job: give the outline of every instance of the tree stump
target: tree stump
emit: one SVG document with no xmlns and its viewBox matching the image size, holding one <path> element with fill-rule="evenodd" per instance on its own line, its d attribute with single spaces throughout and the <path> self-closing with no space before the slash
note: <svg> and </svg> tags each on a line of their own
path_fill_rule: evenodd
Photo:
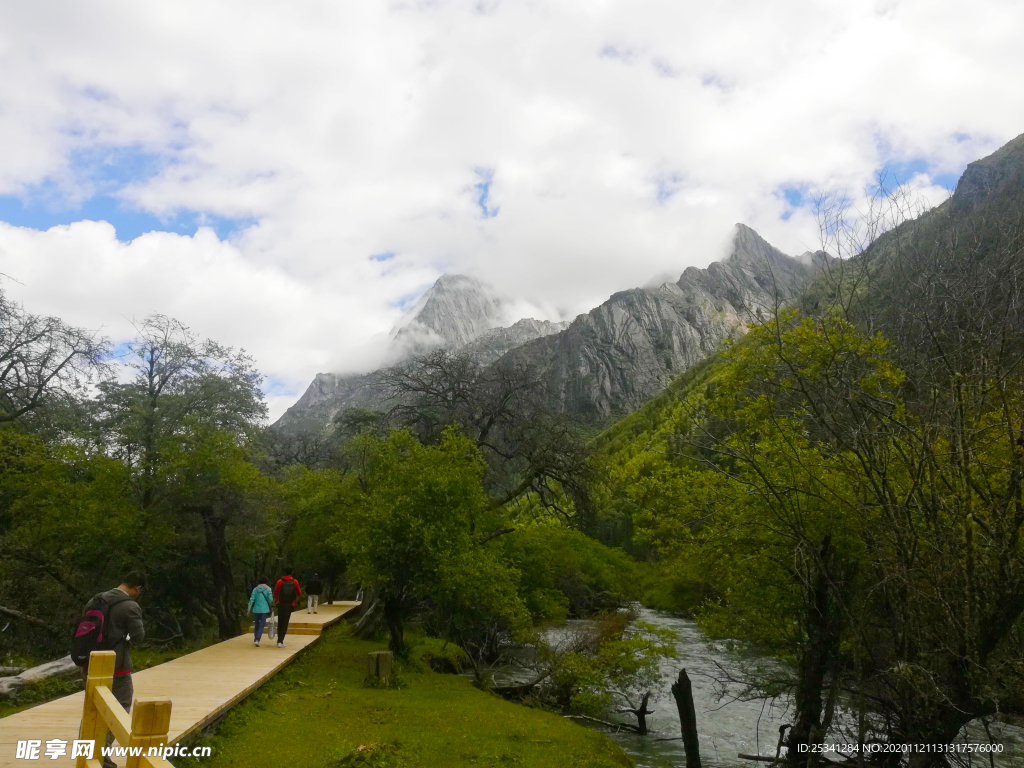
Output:
<svg viewBox="0 0 1024 768">
<path fill-rule="evenodd" d="M 367 680 L 373 684 L 387 685 L 391 683 L 393 676 L 394 654 L 390 651 L 371 652 L 368 656 L 368 663 Z"/>
<path fill-rule="evenodd" d="M 695 709 L 692 696 L 692 686 L 684 668 L 679 671 L 678 681 L 671 686 L 671 691 L 676 701 L 679 714 L 687 768 L 701 768 L 698 734 L 696 723 Z"/>
</svg>

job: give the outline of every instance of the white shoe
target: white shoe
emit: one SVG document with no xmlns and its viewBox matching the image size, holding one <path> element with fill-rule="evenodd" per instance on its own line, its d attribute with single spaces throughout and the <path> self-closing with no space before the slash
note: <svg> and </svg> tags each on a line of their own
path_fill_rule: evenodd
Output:
<svg viewBox="0 0 1024 768">
<path fill-rule="evenodd" d="M 258 640 L 254 640 L 254 646 L 256 647 L 260 647 L 260 641 Z"/>
<path fill-rule="evenodd" d="M 278 642 L 277 645 L 277 647 L 281 648 L 285 647 L 284 643 L 282 642 Z"/>
</svg>

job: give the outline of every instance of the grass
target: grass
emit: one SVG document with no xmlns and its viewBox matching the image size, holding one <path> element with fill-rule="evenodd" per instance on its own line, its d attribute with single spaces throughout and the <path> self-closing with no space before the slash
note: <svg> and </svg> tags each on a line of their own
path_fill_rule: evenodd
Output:
<svg viewBox="0 0 1024 768">
<path fill-rule="evenodd" d="M 27 685 L 10 698 L 0 699 L 0 718 L 8 716 L 42 703 L 74 693 L 82 689 L 82 682 L 78 679 L 50 678 L 31 685 Z"/>
<path fill-rule="evenodd" d="M 178 768 L 262 768 L 379 768 L 521 766 L 528 768 L 598 768 L 633 765 L 632 761 L 607 737 L 552 713 L 513 704 L 473 687 L 469 680 L 460 676 L 401 669 L 401 688 L 372 688 L 364 686 L 365 655 L 385 646 L 351 638 L 345 625 L 328 631 L 316 644 L 224 718 L 215 735 L 203 737 L 199 744 L 212 747 L 212 756 L 193 761 L 177 759 Z"/>
</svg>

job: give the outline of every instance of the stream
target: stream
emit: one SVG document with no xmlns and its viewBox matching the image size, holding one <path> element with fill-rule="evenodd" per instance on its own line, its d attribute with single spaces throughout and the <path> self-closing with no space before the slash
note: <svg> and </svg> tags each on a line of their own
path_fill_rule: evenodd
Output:
<svg viewBox="0 0 1024 768">
<path fill-rule="evenodd" d="M 642 607 L 637 620 L 675 631 L 677 638 L 677 658 L 664 660 L 661 666 L 663 677 L 660 687 L 653 692 L 648 707 L 656 712 L 647 718 L 652 735 L 641 736 L 624 731 L 609 734 L 636 762 L 637 768 L 657 768 L 686 765 L 682 741 L 656 741 L 660 738 L 679 738 L 680 731 L 677 707 L 669 689 L 684 666 L 691 681 L 699 735 L 702 764 L 707 768 L 754 768 L 769 764 L 737 759 L 739 753 L 764 755 L 774 757 L 781 725 L 790 721 L 783 701 L 773 706 L 768 702 L 718 700 L 713 677 L 720 673 L 716 663 L 733 673 L 738 673 L 744 662 L 759 660 L 739 650 L 727 650 L 719 643 L 710 643 L 694 622 Z M 1008 768 L 1024 765 L 1024 729 L 997 723 L 990 725 L 995 742 L 1003 744 L 1004 750 L 994 761 L 995 768 Z M 968 729 L 970 742 L 987 743 L 988 739 L 980 725 Z M 990 766 L 989 755 L 974 754 L 972 764 L 965 761 L 963 765 Z M 636 722 L 628 714 L 622 722 Z"/>
</svg>

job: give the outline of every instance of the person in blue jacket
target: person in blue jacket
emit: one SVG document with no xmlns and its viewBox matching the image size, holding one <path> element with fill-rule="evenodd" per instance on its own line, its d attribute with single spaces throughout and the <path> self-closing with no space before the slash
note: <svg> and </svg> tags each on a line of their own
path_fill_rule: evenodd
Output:
<svg viewBox="0 0 1024 768">
<path fill-rule="evenodd" d="M 249 613 L 253 614 L 255 619 L 254 646 L 259 647 L 265 624 L 271 613 L 274 602 L 274 596 L 266 577 L 261 577 L 257 585 L 253 590 L 249 601 L 248 608 Z"/>
</svg>

